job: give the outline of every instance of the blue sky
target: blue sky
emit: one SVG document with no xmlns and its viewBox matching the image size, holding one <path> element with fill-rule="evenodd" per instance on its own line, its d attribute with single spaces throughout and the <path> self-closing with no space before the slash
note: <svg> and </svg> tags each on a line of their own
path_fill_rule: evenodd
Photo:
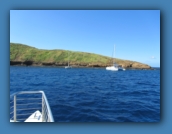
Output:
<svg viewBox="0 0 172 134">
<path fill-rule="evenodd" d="M 147 64 L 153 67 L 160 67 L 160 10 L 10 10 L 10 42 L 16 43 L 20 43 L 35 47 L 41 49 L 60 49 L 76 51 L 80 51 L 94 53 L 103 55 L 111 57 L 112 55 L 114 44 L 115 46 L 115 58 L 135 61 Z"/>
</svg>

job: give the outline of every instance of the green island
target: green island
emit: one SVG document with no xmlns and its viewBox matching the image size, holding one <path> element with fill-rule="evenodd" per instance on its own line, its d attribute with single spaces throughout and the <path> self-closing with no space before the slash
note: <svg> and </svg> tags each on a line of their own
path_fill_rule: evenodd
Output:
<svg viewBox="0 0 172 134">
<path fill-rule="evenodd" d="M 47 50 L 39 49 L 22 44 L 18 43 L 10 43 L 10 65 L 14 65 L 33 66 L 66 66 L 68 63 L 68 58 L 70 59 L 69 61 L 71 66 L 74 67 L 104 67 L 111 66 L 112 64 L 112 60 L 114 60 L 110 57 L 100 55 L 91 53 L 83 52 L 79 52 L 64 50 L 57 49 L 51 50 Z M 150 66 L 145 64 L 134 61 L 126 60 L 115 58 L 115 62 L 125 68 L 134 69 L 152 69 Z M 69 58 L 68 56 L 69 53 Z"/>
</svg>

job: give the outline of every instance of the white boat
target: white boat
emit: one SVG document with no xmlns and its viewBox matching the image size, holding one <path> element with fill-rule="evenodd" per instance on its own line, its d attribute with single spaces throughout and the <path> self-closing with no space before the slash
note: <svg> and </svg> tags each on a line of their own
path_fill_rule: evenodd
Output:
<svg viewBox="0 0 172 134">
<path fill-rule="evenodd" d="M 116 63 L 114 63 L 113 66 L 107 67 L 106 66 L 106 70 L 117 71 L 118 71 L 118 67 Z"/>
<path fill-rule="evenodd" d="M 11 95 L 10 96 L 10 122 L 54 122 L 53 116 L 47 99 L 45 93 L 42 91 L 23 91 L 15 93 Z"/>
<path fill-rule="evenodd" d="M 122 66 L 117 64 L 118 66 L 118 71 L 125 71 L 126 69 L 122 67 Z"/>
<path fill-rule="evenodd" d="M 66 66 L 65 65 L 65 69 L 73 68 L 71 67 L 73 66 L 68 66 L 70 65 Z"/>
<path fill-rule="evenodd" d="M 106 70 L 117 71 L 125 71 L 125 67 L 124 69 L 121 65 L 119 65 L 116 63 L 114 61 L 115 57 L 114 59 L 112 55 L 113 61 L 113 62 L 112 66 L 108 67 L 106 67 Z M 114 51 L 115 53 L 115 44 L 114 46 Z M 114 53 L 112 54 L 114 55 Z"/>
<path fill-rule="evenodd" d="M 65 69 L 69 69 L 73 67 L 69 65 L 69 51 L 68 53 L 68 66 L 65 66 Z"/>
</svg>

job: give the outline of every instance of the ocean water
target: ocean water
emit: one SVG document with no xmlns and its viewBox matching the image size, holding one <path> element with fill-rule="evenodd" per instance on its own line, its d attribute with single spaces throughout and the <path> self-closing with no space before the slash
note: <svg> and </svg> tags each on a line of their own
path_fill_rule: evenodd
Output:
<svg viewBox="0 0 172 134">
<path fill-rule="evenodd" d="M 14 66 L 10 66 L 10 94 L 19 91 L 32 91 L 43 90 L 45 93 L 49 102 L 55 122 L 160 122 L 160 69 L 152 70 L 139 70 L 113 71 L 108 71 L 103 68 L 77 68 L 67 69 L 55 67 L 30 67 Z"/>
</svg>

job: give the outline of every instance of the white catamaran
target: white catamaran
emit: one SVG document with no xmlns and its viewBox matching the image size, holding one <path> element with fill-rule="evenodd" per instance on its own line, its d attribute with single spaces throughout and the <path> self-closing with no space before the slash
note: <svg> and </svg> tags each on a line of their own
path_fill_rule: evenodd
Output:
<svg viewBox="0 0 172 134">
<path fill-rule="evenodd" d="M 108 67 L 106 67 L 106 70 L 117 71 L 124 71 L 126 69 L 124 68 L 120 65 L 119 66 L 116 62 L 115 64 L 115 57 L 114 59 L 112 55 L 113 61 L 113 62 L 112 66 Z M 114 49 L 113 56 L 115 52 L 115 44 L 114 46 Z"/>
<path fill-rule="evenodd" d="M 69 69 L 73 67 L 69 65 L 69 51 L 68 53 L 68 66 L 65 66 L 65 69 Z"/>
<path fill-rule="evenodd" d="M 10 122 L 54 122 L 53 116 L 47 99 L 45 93 L 42 91 L 23 91 L 15 93 L 11 95 L 10 96 Z"/>
</svg>

